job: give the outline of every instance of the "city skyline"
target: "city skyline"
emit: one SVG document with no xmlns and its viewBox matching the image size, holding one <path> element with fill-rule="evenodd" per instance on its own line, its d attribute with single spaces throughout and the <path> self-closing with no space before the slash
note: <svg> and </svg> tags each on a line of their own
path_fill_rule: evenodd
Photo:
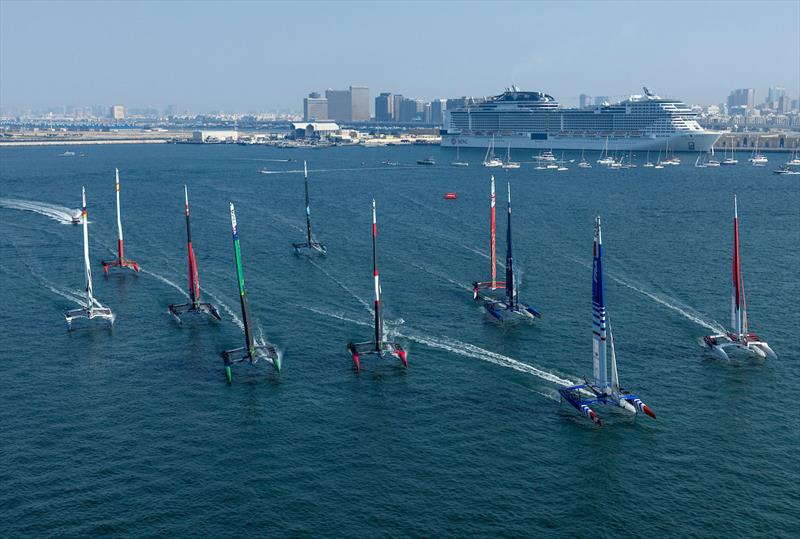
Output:
<svg viewBox="0 0 800 539">
<path fill-rule="evenodd" d="M 324 3 L 199 3 L 165 3 L 156 10 L 148 3 L 24 2 L 0 1 L 0 107 L 37 109 L 62 105 L 124 104 L 127 108 L 164 107 L 174 103 L 193 112 L 228 111 L 302 110 L 302 98 L 313 91 L 354 86 L 369 86 L 372 97 L 386 91 L 424 100 L 497 94 L 510 85 L 547 92 L 564 104 L 577 106 L 580 93 L 617 98 L 640 92 L 643 84 L 660 94 L 699 104 L 723 103 L 732 88 L 756 88 L 755 101 L 763 100 L 769 87 L 783 87 L 793 100 L 800 94 L 799 3 L 785 0 L 743 5 L 754 9 L 722 9 L 721 4 L 665 3 L 504 3 L 491 5 L 498 13 L 514 11 L 501 25 L 474 26 L 485 6 L 476 3 L 412 4 L 417 10 L 397 9 L 404 4 Z M 745 40 L 731 43 L 731 30 L 747 27 Z M 331 24 L 345 14 L 349 25 Z M 568 32 L 553 20 L 568 20 Z"/>
</svg>

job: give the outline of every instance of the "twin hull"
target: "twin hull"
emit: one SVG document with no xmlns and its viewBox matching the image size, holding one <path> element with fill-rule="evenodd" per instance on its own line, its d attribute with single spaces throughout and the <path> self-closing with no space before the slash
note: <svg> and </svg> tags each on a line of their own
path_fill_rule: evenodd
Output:
<svg viewBox="0 0 800 539">
<path fill-rule="evenodd" d="M 550 136 L 546 139 L 535 139 L 522 135 L 494 136 L 495 152 L 500 153 L 509 146 L 514 149 L 557 150 L 591 150 L 602 151 L 608 142 L 608 151 L 664 151 L 668 150 L 680 152 L 708 152 L 723 133 L 713 132 L 704 132 L 661 137 L 630 137 L 608 138 L 599 136 L 593 137 L 564 136 L 558 135 Z M 492 143 L 492 135 L 484 136 L 456 134 L 448 134 L 443 131 L 441 141 L 442 147 L 471 147 L 486 148 Z"/>
</svg>

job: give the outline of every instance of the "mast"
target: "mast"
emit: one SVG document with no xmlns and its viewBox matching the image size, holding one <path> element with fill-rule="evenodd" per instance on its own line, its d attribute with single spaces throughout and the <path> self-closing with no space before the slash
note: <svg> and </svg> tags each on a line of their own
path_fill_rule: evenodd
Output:
<svg viewBox="0 0 800 539">
<path fill-rule="evenodd" d="M 372 204 L 372 210 L 373 256 L 374 289 L 375 295 L 374 305 L 375 325 L 375 341 L 376 351 L 380 353 L 383 334 L 383 322 L 381 309 L 379 276 L 377 258 L 377 235 L 376 212 L 376 206 L 374 198 Z"/>
<path fill-rule="evenodd" d="M 734 200 L 735 211 L 734 218 L 734 230 L 732 268 L 732 326 L 737 336 L 741 337 L 743 326 L 742 308 L 743 304 L 741 276 L 739 253 L 738 214 L 738 204 L 736 194 Z"/>
<path fill-rule="evenodd" d="M 312 242 L 312 235 L 310 215 L 309 193 L 308 186 L 307 165 L 304 159 L 304 178 L 305 200 L 306 209 L 307 231 L 307 241 L 310 245 Z"/>
<path fill-rule="evenodd" d="M 189 281 L 189 289 L 193 308 L 196 307 L 200 297 L 200 291 L 198 273 L 195 255 L 193 249 L 190 225 L 190 215 L 188 197 L 188 189 L 185 184 L 185 208 L 187 239 L 188 259 Z"/>
<path fill-rule="evenodd" d="M 606 313 L 604 301 L 604 294 L 602 260 L 601 220 L 598 215 L 595 224 L 595 234 L 593 250 L 592 308 L 593 312 L 593 373 L 595 382 L 604 393 L 606 389 L 607 364 L 606 339 Z"/>
<path fill-rule="evenodd" d="M 494 290 L 497 288 L 496 283 L 496 212 L 495 207 L 496 203 L 494 175 L 491 176 L 490 199 L 490 253 L 491 289 Z"/>
<path fill-rule="evenodd" d="M 87 298 L 87 308 L 91 314 L 94 305 L 92 283 L 89 255 L 88 236 L 88 220 L 86 199 L 84 186 L 82 188 L 82 210 L 83 232 L 83 244 L 85 271 L 86 290 Z"/>
<path fill-rule="evenodd" d="M 608 329 L 608 333 L 610 344 L 611 358 L 610 362 L 611 376 L 611 388 L 610 386 L 611 393 L 619 393 L 620 389 L 619 383 L 615 350 L 613 334 L 609 319 L 607 319 Z"/>
<path fill-rule="evenodd" d="M 250 318 L 249 308 L 246 297 L 240 248 L 235 210 L 233 203 L 230 203 L 231 220 L 236 268 L 242 313 L 242 317 L 246 341 L 247 351 L 252 358 L 255 354 L 255 350 L 253 337 L 251 332 L 249 320 Z"/>
<path fill-rule="evenodd" d="M 117 215 L 118 235 L 118 258 L 120 262 L 124 259 L 123 240 L 123 235 L 121 221 L 120 198 L 120 189 L 119 172 L 118 168 L 115 168 L 116 184 L 116 211 Z"/>
<path fill-rule="evenodd" d="M 509 308 L 514 309 L 516 302 L 516 294 L 513 269 L 512 242 L 511 219 L 511 198 L 510 183 L 507 184 L 508 194 L 507 217 L 507 246 L 506 269 L 506 292 L 508 300 L 508 304 Z"/>
</svg>

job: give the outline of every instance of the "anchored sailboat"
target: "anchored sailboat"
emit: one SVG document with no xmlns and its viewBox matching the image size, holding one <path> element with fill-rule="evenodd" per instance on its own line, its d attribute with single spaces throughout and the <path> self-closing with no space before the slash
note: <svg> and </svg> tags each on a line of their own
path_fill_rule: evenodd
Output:
<svg viewBox="0 0 800 539">
<path fill-rule="evenodd" d="M 189 290 L 191 303 L 177 304 L 171 304 L 168 308 L 171 315 L 175 318 L 178 323 L 181 323 L 181 315 L 189 313 L 194 314 L 207 314 L 218 320 L 222 320 L 216 308 L 211 303 L 204 303 L 200 301 L 200 287 L 196 259 L 191 238 L 190 215 L 188 197 L 188 190 L 185 185 L 185 209 L 187 240 L 189 284 Z"/>
<path fill-rule="evenodd" d="M 503 164 L 502 160 L 501 160 L 495 156 L 494 151 L 495 146 L 494 143 L 494 136 L 493 134 L 490 145 L 487 148 L 487 150 L 482 166 L 492 168 L 497 167 L 501 167 Z"/>
<path fill-rule="evenodd" d="M 505 282 L 497 281 L 496 274 L 496 222 L 495 205 L 496 201 L 495 192 L 495 184 L 494 177 L 492 175 L 490 185 L 490 269 L 491 281 L 479 281 L 473 282 L 473 299 L 478 299 L 479 295 L 479 290 L 488 288 L 493 291 L 505 287 Z"/>
<path fill-rule="evenodd" d="M 484 308 L 492 317 L 501 322 L 519 318 L 531 320 L 535 318 L 541 318 L 541 313 L 529 305 L 519 302 L 518 293 L 513 267 L 511 223 L 511 199 L 510 184 L 508 184 L 507 227 L 506 279 L 505 281 L 506 297 L 505 301 L 492 298 L 484 298 Z"/>
<path fill-rule="evenodd" d="M 769 357 L 773 358 L 777 357 L 772 349 L 754 333 L 750 332 L 746 311 L 746 304 L 743 280 L 740 265 L 739 247 L 738 206 L 736 196 L 734 196 L 734 227 L 732 271 L 731 321 L 732 331 L 723 334 L 704 337 L 704 342 L 713 353 L 725 360 L 729 359 L 729 352 L 746 352 L 761 358 Z"/>
<path fill-rule="evenodd" d="M 596 404 L 602 404 L 616 406 L 634 414 L 642 412 L 655 419 L 655 413 L 637 396 L 629 393 L 619 386 L 619 382 L 613 336 L 607 317 L 604 296 L 602 260 L 601 218 L 597 217 L 595 223 L 593 254 L 592 302 L 593 320 L 592 328 L 593 338 L 593 379 L 583 384 L 560 388 L 559 392 L 566 401 L 599 426 L 603 424 L 601 418 L 590 406 Z M 611 343 L 610 378 L 606 344 L 608 339 Z"/>
<path fill-rule="evenodd" d="M 234 205 L 230 203 L 230 208 L 236 270 L 242 315 L 242 321 L 245 337 L 245 346 L 240 348 L 225 351 L 220 354 L 224 362 L 226 376 L 228 383 L 232 382 L 231 366 L 248 360 L 254 366 L 262 357 L 270 361 L 279 373 L 281 369 L 281 359 L 280 354 L 275 345 L 267 343 L 257 345 L 255 343 L 250 322 L 250 312 L 245 290 L 239 239 Z"/>
<path fill-rule="evenodd" d="M 372 203 L 373 262 L 374 288 L 375 295 L 374 304 L 374 340 L 365 342 L 356 343 L 352 342 L 348 343 L 347 347 L 351 354 L 356 370 L 360 370 L 360 358 L 364 355 L 375 354 L 381 356 L 388 354 L 392 355 L 400 359 L 404 367 L 408 367 L 407 353 L 401 344 L 386 340 L 382 310 L 381 293 L 377 260 L 377 228 L 375 199 Z"/>
<path fill-rule="evenodd" d="M 115 168 L 116 180 L 116 204 L 118 235 L 118 255 L 117 259 L 109 261 L 102 261 L 104 272 L 107 274 L 110 268 L 116 267 L 121 268 L 128 268 L 138 273 L 140 270 L 138 263 L 124 258 L 124 249 L 122 227 L 121 222 L 120 199 L 120 191 L 119 170 Z"/>
<path fill-rule="evenodd" d="M 304 179 L 305 199 L 306 211 L 307 233 L 306 242 L 302 243 L 292 243 L 296 254 L 300 254 L 300 249 L 310 249 L 324 255 L 328 253 L 325 245 L 314 240 L 313 238 L 311 226 L 310 211 L 307 168 L 306 161 L 304 161 Z"/>
<path fill-rule="evenodd" d="M 95 318 L 99 318 L 107 321 L 112 325 L 116 317 L 110 309 L 103 306 L 93 298 L 93 293 L 90 262 L 89 259 L 87 208 L 85 192 L 85 188 L 82 188 L 82 213 L 83 235 L 83 248 L 84 254 L 85 276 L 86 306 L 81 308 L 69 310 L 64 313 L 68 328 L 71 328 L 72 321 L 77 318 L 84 318 L 91 320 Z"/>
</svg>

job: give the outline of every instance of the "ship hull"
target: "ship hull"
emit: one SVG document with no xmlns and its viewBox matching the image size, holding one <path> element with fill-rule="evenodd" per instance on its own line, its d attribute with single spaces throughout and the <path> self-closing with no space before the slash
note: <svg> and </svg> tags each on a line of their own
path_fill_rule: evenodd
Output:
<svg viewBox="0 0 800 539">
<path fill-rule="evenodd" d="M 682 152 L 709 152 L 722 133 L 718 132 L 705 131 L 659 137 L 620 137 L 590 136 L 571 136 L 557 135 L 549 136 L 545 139 L 536 139 L 523 135 L 494 136 L 495 147 L 502 148 L 509 146 L 514 149 L 553 150 L 593 150 L 602 151 L 608 142 L 608 151 L 663 151 L 668 150 Z M 447 133 L 443 131 L 441 141 L 442 147 L 488 147 L 492 140 L 492 135 L 484 136 Z"/>
</svg>

